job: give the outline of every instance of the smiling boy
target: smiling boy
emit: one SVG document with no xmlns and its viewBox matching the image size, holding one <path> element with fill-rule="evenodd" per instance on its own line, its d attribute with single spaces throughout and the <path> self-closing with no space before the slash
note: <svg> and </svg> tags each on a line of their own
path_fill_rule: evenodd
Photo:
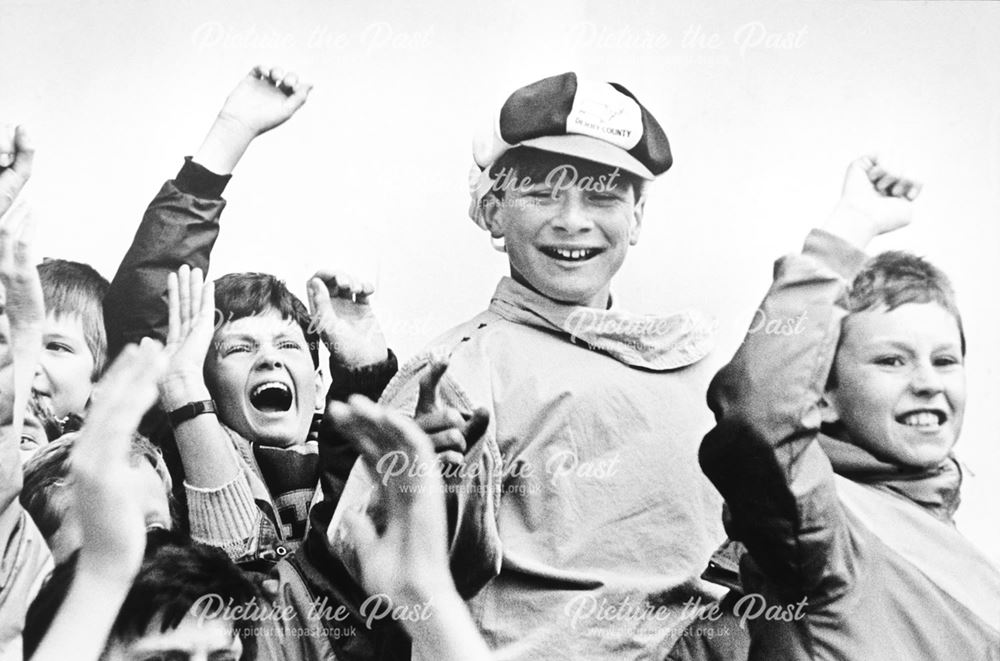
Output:
<svg viewBox="0 0 1000 661">
<path fill-rule="evenodd" d="M 726 529 L 750 551 L 740 567 L 743 590 L 780 609 L 803 603 L 802 616 L 785 622 L 758 616 L 750 620 L 751 659 L 987 659 L 1000 651 L 1000 571 L 955 529 L 953 516 L 959 502 L 961 471 L 951 452 L 961 429 L 966 399 L 964 331 L 951 286 L 943 273 L 922 259 L 904 252 L 886 252 L 867 262 L 862 250 L 873 237 L 908 224 L 919 185 L 886 169 L 873 158 L 861 158 L 849 167 L 841 200 L 826 229 L 809 234 L 802 252 L 777 261 L 774 282 L 761 307 L 770 319 L 805 314 L 802 333 L 788 336 L 750 333 L 734 358 L 714 379 L 708 398 L 719 423 L 703 440 L 701 466 L 725 498 L 730 512 Z"/>
<path fill-rule="evenodd" d="M 539 81 L 512 93 L 474 144 L 471 217 L 506 251 L 511 274 L 497 285 L 488 310 L 442 335 L 402 370 L 386 389 L 382 402 L 412 415 L 419 399 L 419 379 L 431 369 L 438 351 L 450 355 L 439 389 L 442 400 L 467 415 L 478 405 L 488 409 L 491 421 L 482 440 L 470 447 L 462 467 L 449 478 L 451 571 L 481 633 L 500 658 L 665 658 L 687 623 L 682 606 L 687 599 L 712 600 L 698 576 L 720 535 L 718 499 L 696 468 L 696 444 L 710 423 L 702 396 L 710 373 L 702 361 L 711 349 L 712 327 L 696 313 L 634 316 L 612 305 L 611 281 L 638 238 L 643 219 L 646 183 L 671 167 L 672 159 L 666 135 L 651 114 L 621 85 L 583 80 L 571 72 Z M 663 333 L 620 333 L 619 328 L 667 328 Z M 576 321 L 582 313 L 595 320 L 582 329 Z M 355 485 L 363 483 L 363 471 L 356 466 Z"/>
</svg>

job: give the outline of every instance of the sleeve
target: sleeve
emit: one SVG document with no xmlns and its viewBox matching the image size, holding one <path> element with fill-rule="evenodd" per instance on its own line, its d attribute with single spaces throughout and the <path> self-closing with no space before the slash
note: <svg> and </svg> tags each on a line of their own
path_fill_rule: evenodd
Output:
<svg viewBox="0 0 1000 661">
<path fill-rule="evenodd" d="M 846 313 L 843 305 L 849 279 L 861 267 L 866 255 L 836 236 L 815 229 L 808 237 L 801 254 L 784 257 L 775 264 L 775 279 L 734 359 L 714 377 L 707 396 L 718 423 L 703 440 L 700 452 L 700 465 L 727 502 L 731 517 L 726 526 L 731 537 L 745 544 L 755 563 L 777 587 L 791 596 L 810 596 L 812 601 L 842 593 L 852 572 L 849 536 L 834 484 L 831 464 L 818 444 L 821 422 L 820 404 L 840 335 L 841 322 Z"/>
<path fill-rule="evenodd" d="M 197 542 L 222 549 L 234 561 L 242 559 L 250 552 L 253 542 L 257 539 L 263 516 L 256 503 L 245 475 L 242 473 L 225 485 L 216 489 L 203 489 L 184 483 L 188 504 L 192 539 Z"/>
<path fill-rule="evenodd" d="M 220 196 L 230 177 L 212 173 L 188 157 L 175 179 L 165 183 L 148 207 L 131 244 L 114 277 L 104 301 L 104 316 L 108 338 L 109 356 L 115 356 L 127 343 L 134 343 L 149 335 L 162 341 L 166 338 L 167 322 L 166 286 L 167 275 L 184 264 L 207 271 L 211 252 L 219 232 L 218 220 L 226 204 Z"/>
</svg>

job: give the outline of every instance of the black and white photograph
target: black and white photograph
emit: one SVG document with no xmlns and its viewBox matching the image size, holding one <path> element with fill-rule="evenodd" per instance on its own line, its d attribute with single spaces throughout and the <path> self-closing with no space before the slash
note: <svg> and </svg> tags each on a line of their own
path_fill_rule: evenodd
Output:
<svg viewBox="0 0 1000 661">
<path fill-rule="evenodd" d="M 1000 426 L 991 422 L 1000 380 L 1000 2 L 932 1 L 399 0 L 0 0 L 0 661 L 1000 661 Z"/>
</svg>

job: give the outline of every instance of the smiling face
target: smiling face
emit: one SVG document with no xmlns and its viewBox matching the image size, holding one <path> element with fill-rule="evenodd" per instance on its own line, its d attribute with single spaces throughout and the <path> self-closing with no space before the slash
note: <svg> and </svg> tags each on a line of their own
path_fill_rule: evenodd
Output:
<svg viewBox="0 0 1000 661">
<path fill-rule="evenodd" d="M 959 324 L 955 316 L 937 303 L 908 303 L 889 311 L 884 307 L 853 313 L 844 322 L 843 336 L 834 363 L 835 383 L 827 390 L 826 397 L 833 413 L 846 430 L 850 442 L 867 450 L 878 459 L 898 465 L 923 468 L 935 466 L 948 456 L 961 431 L 966 395 L 965 372 Z"/>
<path fill-rule="evenodd" d="M 521 176 L 519 184 L 504 191 L 502 199 L 492 198 L 484 213 L 493 237 L 504 237 L 512 278 L 555 301 L 603 309 L 607 307 L 611 280 L 623 263 L 629 247 L 637 242 L 642 218 L 644 199 L 636 200 L 633 188 L 609 169 L 605 175 L 579 176 L 571 187 L 565 177 L 542 177 L 533 179 L 530 184 Z"/>
<path fill-rule="evenodd" d="M 206 383 L 216 404 L 220 420 L 248 440 L 270 446 L 285 447 L 305 442 L 314 412 L 321 404 L 321 381 L 316 370 L 302 329 L 291 319 L 283 319 L 277 310 L 270 309 L 265 312 L 224 323 L 216 332 L 205 365 Z"/>
<path fill-rule="evenodd" d="M 82 319 L 79 315 L 67 314 L 60 315 L 49 313 L 46 318 L 43 330 L 43 351 L 37 368 L 33 387 L 39 397 L 48 400 L 55 416 L 61 418 L 69 414 L 83 415 L 94 386 L 95 359 L 90 350 L 86 338 Z"/>
</svg>

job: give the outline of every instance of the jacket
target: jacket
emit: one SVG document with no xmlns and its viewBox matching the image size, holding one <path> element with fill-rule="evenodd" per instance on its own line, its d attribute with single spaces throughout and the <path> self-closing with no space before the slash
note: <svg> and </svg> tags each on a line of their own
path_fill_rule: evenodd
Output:
<svg viewBox="0 0 1000 661">
<path fill-rule="evenodd" d="M 951 516 L 957 506 L 960 472 L 952 459 L 923 472 L 882 463 L 855 445 L 824 433 L 819 406 L 840 337 L 847 287 L 866 256 L 836 236 L 816 230 L 807 239 L 802 253 L 780 259 L 775 266 L 775 280 L 760 309 L 775 333 L 751 331 L 735 357 L 713 380 L 708 397 L 718 423 L 705 438 L 699 455 L 703 469 L 727 501 L 727 532 L 749 550 L 739 569 L 745 595 L 740 618 L 751 630 L 751 660 L 830 659 L 910 661 L 956 659 L 980 660 L 1000 658 L 1000 571 L 955 529 Z"/>
<path fill-rule="evenodd" d="M 408 363 L 387 387 L 381 402 L 413 415 L 421 378 L 435 349 L 450 353 L 449 366 L 439 386 L 442 402 L 467 414 L 480 405 L 490 410 L 490 424 L 482 439 L 469 448 L 462 468 L 444 474 L 450 495 L 451 567 L 457 586 L 482 634 L 500 659 L 664 658 L 693 616 L 681 607 L 687 599 L 713 600 L 698 575 L 721 536 L 718 498 L 696 468 L 696 443 L 711 422 L 701 399 L 709 372 L 702 359 L 707 352 L 705 338 L 692 331 L 687 317 L 668 318 L 650 326 L 672 334 L 672 348 L 650 359 L 641 341 L 625 342 L 623 325 L 648 321 L 610 316 L 617 331 L 603 334 L 577 328 L 588 340 L 561 329 L 545 316 L 566 320 L 582 309 L 553 302 L 504 277 L 488 310 L 436 339 L 429 352 Z M 626 361 L 659 366 L 640 369 Z"/>
</svg>

